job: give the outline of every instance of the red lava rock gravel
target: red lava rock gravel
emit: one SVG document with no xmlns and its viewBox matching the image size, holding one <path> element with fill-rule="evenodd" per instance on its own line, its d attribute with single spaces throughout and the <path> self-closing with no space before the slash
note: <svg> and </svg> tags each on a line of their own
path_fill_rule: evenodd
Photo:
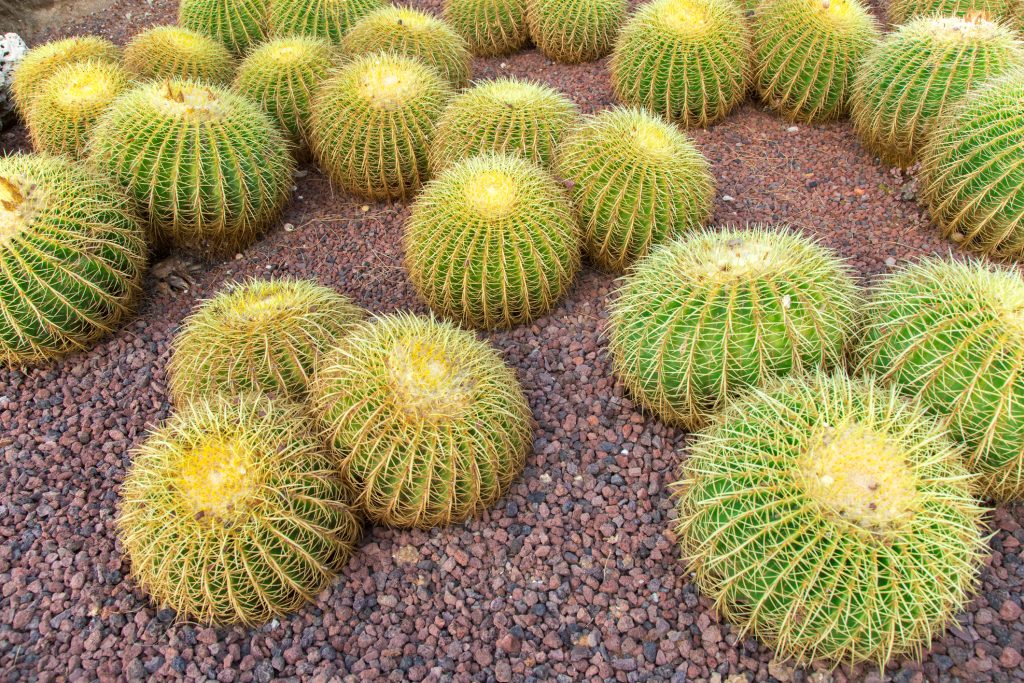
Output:
<svg viewBox="0 0 1024 683">
<path fill-rule="evenodd" d="M 369 204 L 333 192 L 325 177 L 308 164 L 298 174 L 296 196 L 280 227 L 235 260 L 201 268 L 177 261 L 162 263 L 147 280 L 148 295 L 136 320 L 91 351 L 39 369 L 0 372 L 0 671 L 5 681 L 291 680 L 666 681 L 882 681 L 870 668 L 796 667 L 772 660 L 770 650 L 717 619 L 708 600 L 698 595 L 669 532 L 674 516 L 670 485 L 685 454 L 685 434 L 639 412 L 612 378 L 602 333 L 614 277 L 586 267 L 569 295 L 552 313 L 531 325 L 487 335 L 520 376 L 536 418 L 534 449 L 523 475 L 493 510 L 467 525 L 427 532 L 372 529 L 341 578 L 304 611 L 258 629 L 218 629 L 176 622 L 172 612 L 156 609 L 131 581 L 114 533 L 117 493 L 134 444 L 169 412 L 165 372 L 171 337 L 192 306 L 233 278 L 274 275 L 309 277 L 336 288 L 376 313 L 407 309 L 423 312 L 402 268 L 399 235 L 408 210 L 402 204 Z M 789 222 L 841 251 L 867 279 L 917 255 L 949 252 L 914 200 L 914 182 L 880 165 L 862 149 L 847 122 L 795 127 L 750 102 L 714 128 L 692 134 L 713 165 L 718 185 L 714 222 Z M 1023 681 L 1024 624 L 1021 603 L 1024 506 L 997 509 L 992 518 L 991 556 L 977 598 L 919 662 L 898 658 L 883 674 L 887 681 Z M 612 104 L 605 61 L 577 66 L 555 65 L 534 51 L 474 62 L 476 78 L 512 74 L 539 79 L 566 91 L 587 113 Z M 173 0 L 117 0 L 111 9 L 50 32 L 48 38 L 95 31 L 122 43 L 143 26 L 174 21 Z M 0 138 L 5 153 L 28 148 L 23 128 Z"/>
</svg>

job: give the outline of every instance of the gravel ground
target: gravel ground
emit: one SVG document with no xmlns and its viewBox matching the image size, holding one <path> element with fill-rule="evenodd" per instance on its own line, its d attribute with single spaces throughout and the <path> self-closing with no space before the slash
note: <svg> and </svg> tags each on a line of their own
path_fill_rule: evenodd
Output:
<svg viewBox="0 0 1024 683">
<path fill-rule="evenodd" d="M 771 681 L 880 681 L 883 676 L 866 668 L 794 668 L 717 618 L 708 601 L 698 595 L 667 531 L 674 516 L 669 486 L 685 453 L 686 435 L 640 413 L 612 378 L 602 334 L 613 277 L 588 267 L 555 312 L 529 326 L 488 336 L 517 370 L 536 416 L 534 451 L 523 475 L 496 508 L 470 524 L 427 532 L 373 529 L 338 582 L 297 615 L 252 631 L 176 623 L 173 612 L 155 609 L 127 577 L 128 565 L 113 537 L 117 494 L 133 445 L 169 412 L 165 373 L 170 339 L 189 308 L 235 277 L 278 275 L 316 278 L 377 313 L 405 309 L 424 312 L 401 268 L 399 234 L 408 209 L 400 204 L 369 204 L 336 194 L 315 167 L 300 170 L 295 199 L 280 227 L 240 257 L 209 268 L 172 260 L 159 263 L 147 281 L 148 296 L 136 320 L 89 352 L 28 372 L 0 370 L 0 669 L 6 680 L 316 680 L 466 680 Z M 714 222 L 790 222 L 841 251 L 867 279 L 920 254 L 948 252 L 914 201 L 914 183 L 877 163 L 862 149 L 847 122 L 796 128 L 749 103 L 712 130 L 693 132 L 719 180 Z M 883 678 L 898 681 L 1023 681 L 1024 621 L 1021 603 L 1024 506 L 1000 508 L 992 516 L 992 555 L 976 599 L 922 659 L 892 662 Z M 543 80 L 567 92 L 587 112 L 612 102 L 605 62 L 572 67 L 552 64 L 533 50 L 515 56 L 475 61 L 475 77 L 515 74 Z M 143 25 L 174 21 L 173 0 L 116 0 L 111 10 L 53 30 L 48 37 L 97 31 L 122 43 Z M 0 137 L 5 152 L 28 148 L 23 129 Z"/>
</svg>

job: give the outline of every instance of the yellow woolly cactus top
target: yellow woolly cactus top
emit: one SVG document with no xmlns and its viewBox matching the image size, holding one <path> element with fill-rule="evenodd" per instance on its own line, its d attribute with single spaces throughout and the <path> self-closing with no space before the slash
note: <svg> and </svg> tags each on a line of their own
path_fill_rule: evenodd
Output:
<svg viewBox="0 0 1024 683">
<path fill-rule="evenodd" d="M 473 398 L 473 383 L 465 365 L 449 357 L 447 348 L 429 341 L 408 340 L 393 347 L 385 361 L 398 407 L 411 417 L 428 422 L 437 422 L 458 417 L 469 407 Z"/>
<path fill-rule="evenodd" d="M 643 119 L 638 117 L 635 122 L 634 133 L 634 141 L 638 149 L 654 159 L 662 159 L 671 155 L 676 149 L 676 141 L 672 139 L 660 122 Z"/>
<path fill-rule="evenodd" d="M 229 523 L 245 516 L 250 498 L 259 485 L 251 457 L 252 447 L 237 440 L 226 440 L 211 438 L 190 450 L 182 452 L 179 473 L 178 487 L 185 503 L 199 520 L 209 515 L 224 523 Z"/>
<path fill-rule="evenodd" d="M 484 218 L 495 219 L 506 216 L 514 210 L 517 204 L 518 194 L 516 190 L 516 181 L 511 175 L 501 170 L 486 170 L 467 181 L 464 190 L 467 202 Z"/>
<path fill-rule="evenodd" d="M 696 36 L 706 34 L 708 23 L 707 13 L 702 3 L 691 0 L 672 0 L 660 3 L 661 11 L 658 17 L 664 26 L 680 35 L 687 36 Z"/>
<path fill-rule="evenodd" d="M 730 283 L 743 278 L 755 277 L 773 268 L 774 256 L 778 253 L 768 241 L 736 237 L 725 242 L 716 242 L 711 245 L 704 261 L 696 265 L 706 279 L 723 284 Z"/>
<path fill-rule="evenodd" d="M 151 91 L 153 107 L 171 117 L 199 120 L 206 120 L 220 118 L 227 112 L 217 93 L 197 82 L 177 82 L 167 81 L 160 87 Z"/>
<path fill-rule="evenodd" d="M 365 64 L 362 72 L 358 77 L 358 85 L 361 96 L 379 110 L 394 110 L 401 107 L 420 92 L 421 86 L 417 72 L 398 60 L 388 60 L 386 61 L 370 61 Z"/>
<path fill-rule="evenodd" d="M 32 204 L 27 202 L 24 194 L 16 181 L 0 176 L 0 246 L 5 244 L 24 229 L 31 218 L 27 214 Z"/>
<path fill-rule="evenodd" d="M 937 17 L 918 24 L 924 33 L 941 42 L 952 43 L 963 41 L 986 41 L 998 37 L 1005 37 L 1008 33 L 1007 29 L 1000 27 L 997 23 L 990 21 L 984 13 L 976 13 L 966 17 Z"/>
<path fill-rule="evenodd" d="M 395 9 L 392 15 L 397 23 L 412 30 L 421 30 L 431 25 L 430 17 L 422 12 L 407 8 L 401 7 Z"/>
<path fill-rule="evenodd" d="M 81 69 L 73 71 L 62 85 L 66 86 L 57 94 L 56 102 L 67 110 L 86 109 L 109 102 L 121 89 L 123 81 L 117 79 L 108 69 Z"/>
</svg>

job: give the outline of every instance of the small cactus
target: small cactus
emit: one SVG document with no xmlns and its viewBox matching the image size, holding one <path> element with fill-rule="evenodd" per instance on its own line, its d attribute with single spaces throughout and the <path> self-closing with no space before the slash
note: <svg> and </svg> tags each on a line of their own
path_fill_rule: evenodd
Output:
<svg viewBox="0 0 1024 683">
<path fill-rule="evenodd" d="M 269 31 L 272 37 L 308 36 L 327 40 L 336 45 L 340 43 L 345 34 L 364 16 L 384 6 L 383 0 L 270 0 L 268 17 Z"/>
<path fill-rule="evenodd" d="M 218 40 L 237 55 L 243 55 L 251 48 L 266 39 L 267 6 L 268 0 L 180 0 L 179 9 L 179 26 L 199 32 Z"/>
<path fill-rule="evenodd" d="M 527 21 L 530 34 L 538 48 L 550 59 L 565 63 L 577 63 L 593 61 L 609 53 L 621 28 L 627 12 L 627 0 L 527 0 Z"/>
<path fill-rule="evenodd" d="M 523 467 L 531 435 L 529 408 L 515 374 L 489 345 L 451 324 L 399 313 L 357 325 L 321 363 L 311 391 L 328 440 L 340 457 L 343 478 L 355 493 L 355 502 L 371 521 L 389 526 L 426 528 L 464 521 L 500 498 Z"/>
<path fill-rule="evenodd" d="M 235 58 L 222 43 L 199 32 L 174 26 L 157 26 L 138 34 L 124 49 L 124 64 L 126 69 L 139 79 L 148 80 L 185 79 L 201 80 L 214 85 L 226 85 L 231 82 L 236 66 Z"/>
<path fill-rule="evenodd" d="M 444 19 L 467 43 L 473 54 L 486 57 L 507 54 L 523 48 L 530 38 L 526 19 L 527 7 L 527 0 L 444 0 Z"/>
<path fill-rule="evenodd" d="M 486 155 L 459 161 L 426 186 L 414 204 L 404 234 L 406 263 L 411 279 L 418 292 L 435 311 L 467 325 L 487 328 L 510 327 L 546 314 L 569 288 L 580 265 L 580 239 L 565 190 L 543 169 L 518 157 Z"/>
<path fill-rule="evenodd" d="M 47 43 L 30 49 L 14 70 L 11 91 L 15 104 L 22 117 L 26 116 L 31 102 L 40 91 L 46 80 L 61 67 L 73 63 L 88 61 L 95 61 L 119 64 L 122 59 L 121 50 L 107 39 L 94 36 L 68 38 Z"/>
<path fill-rule="evenodd" d="M 1012 26 L 1017 22 L 1016 13 L 1020 11 L 1020 0 L 890 0 L 887 6 L 887 17 L 890 23 L 896 26 L 904 24 L 913 19 L 925 16 L 958 16 L 962 17 L 979 14 L 983 14 Z"/>
</svg>

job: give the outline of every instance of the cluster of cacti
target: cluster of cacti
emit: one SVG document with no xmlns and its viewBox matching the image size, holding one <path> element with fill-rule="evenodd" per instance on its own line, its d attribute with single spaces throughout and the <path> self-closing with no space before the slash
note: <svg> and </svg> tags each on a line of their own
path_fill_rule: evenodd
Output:
<svg viewBox="0 0 1024 683">
<path fill-rule="evenodd" d="M 266 38 L 267 6 L 268 0 L 180 0 L 179 9 L 179 23 L 182 27 L 200 32 L 218 40 L 237 55 L 243 55 L 252 47 Z"/>
<path fill-rule="evenodd" d="M 748 388 L 764 387 L 775 378 L 839 366 L 853 332 L 859 298 L 857 288 L 844 262 L 832 252 L 788 230 L 756 227 L 701 233 L 657 247 L 630 273 L 610 308 L 609 343 L 615 372 L 637 400 L 666 420 L 690 428 L 702 427 L 731 397 Z"/>
<path fill-rule="evenodd" d="M 0 157 L 0 348 L 0 362 L 11 366 L 49 360 L 67 351 L 83 348 L 117 326 L 132 310 L 141 289 L 142 274 L 146 260 L 146 245 L 143 230 L 133 217 L 126 199 L 83 169 L 62 159 L 22 155 Z"/>
<path fill-rule="evenodd" d="M 974 87 L 989 79 L 1024 66 L 1024 46 L 1010 29 L 980 17 L 923 17 L 912 21 L 885 37 L 881 43 L 871 50 L 857 72 L 855 80 L 851 114 L 855 129 L 867 148 L 887 163 L 903 167 L 912 164 L 936 121 Z"/>
<path fill-rule="evenodd" d="M 235 58 L 222 43 L 206 35 L 193 30 L 172 26 L 157 26 L 140 33 L 129 42 L 124 51 L 124 66 L 131 74 L 140 79 L 158 80 L 165 79 L 187 79 L 200 80 L 217 85 L 225 85 L 231 82 L 236 66 Z"/>
<path fill-rule="evenodd" d="M 444 19 L 467 43 L 471 51 L 478 56 L 493 56 L 513 52 L 523 47 L 530 38 L 527 23 L 527 0 L 444 0 Z"/>
<path fill-rule="evenodd" d="M 368 14 L 384 6 L 383 0 L 270 0 L 268 12 L 269 35 L 276 37 L 301 36 L 315 37 L 327 40 L 338 45 L 346 33 L 361 19 Z"/>
<path fill-rule="evenodd" d="M 577 106 L 562 93 L 547 85 L 511 78 L 501 78 L 480 83 L 456 96 L 440 118 L 430 152 L 431 172 L 438 173 L 460 159 L 485 153 L 509 154 L 522 157 L 545 167 L 551 167 L 557 147 L 565 133 L 580 122 Z"/>
<path fill-rule="evenodd" d="M 599 113 L 569 135 L 559 151 L 557 174 L 571 183 L 571 191 L 582 229 L 584 248 L 595 264 L 610 270 L 621 270 L 649 252 L 652 247 L 702 225 L 711 213 L 715 183 L 707 161 L 685 134 L 667 122 L 642 110 L 617 108 Z"/>
<path fill-rule="evenodd" d="M 94 132 L 90 160 L 128 192 L 149 220 L 152 240 L 157 244 L 168 244 L 206 258 L 232 254 L 254 242 L 280 214 L 292 190 L 294 162 L 279 128 L 251 100 L 203 82 L 171 80 L 144 84 L 123 96 L 104 114 Z"/>
<path fill-rule="evenodd" d="M 578 63 L 596 60 L 610 52 L 625 18 L 627 10 L 627 0 L 526 0 L 529 33 L 537 47 L 552 60 L 567 63 Z"/>
<path fill-rule="evenodd" d="M 1024 108 L 1024 71 L 1019 71 L 982 86 L 961 104 L 937 122 L 921 153 L 921 195 L 944 236 L 971 250 L 1002 259 L 1017 259 L 1024 255 Z"/>
<path fill-rule="evenodd" d="M 11 90 L 15 105 L 22 116 L 26 116 L 32 101 L 41 90 L 47 79 L 61 67 L 73 63 L 87 61 L 97 61 L 118 64 L 122 58 L 120 49 L 108 40 L 94 36 L 68 38 L 47 43 L 29 50 L 14 71 Z"/>
<path fill-rule="evenodd" d="M 753 24 L 754 57 L 756 66 L 755 82 L 761 96 L 767 104 L 791 120 L 816 121 L 833 119 L 846 113 L 855 72 L 864 56 L 879 41 L 880 33 L 873 15 L 857 0 L 770 0 L 756 13 Z"/>
<path fill-rule="evenodd" d="M 887 6 L 887 16 L 892 25 L 901 25 L 912 19 L 925 16 L 966 16 L 982 14 L 1012 26 L 1018 21 L 1017 12 L 1021 11 L 1019 0 L 890 0 Z"/>
<path fill-rule="evenodd" d="M 428 175 L 428 154 L 436 123 L 452 94 L 450 86 L 432 69 L 416 59 L 385 53 L 373 53 L 354 58 L 322 85 L 314 101 L 311 129 L 311 146 L 321 166 L 333 180 L 347 190 L 371 198 L 405 198 L 415 192 Z"/>
<path fill-rule="evenodd" d="M 290 403 L 250 394 L 192 402 L 153 432 L 133 454 L 132 463 L 121 490 L 122 507 L 117 529 L 135 579 L 157 602 L 175 609 L 180 616 L 204 622 L 258 625 L 298 609 L 327 587 L 346 563 L 361 532 L 360 523 L 347 504 L 348 496 L 336 464 L 310 429 L 304 410 Z"/>
<path fill-rule="evenodd" d="M 882 667 L 893 654 L 920 653 L 968 602 L 983 562 L 982 511 L 971 495 L 969 477 L 946 433 L 915 404 L 866 380 L 817 374 L 809 378 L 789 378 L 735 400 L 691 445 L 684 467 L 677 532 L 682 551 L 699 585 L 726 618 L 773 646 L 778 657 L 807 662 L 817 659 L 851 663 L 867 660 Z"/>
<path fill-rule="evenodd" d="M 435 71 L 455 88 L 461 88 L 468 84 L 471 74 L 471 56 L 466 41 L 442 21 L 428 14 L 409 8 L 389 6 L 373 11 L 355 24 L 341 42 L 341 48 L 346 55 L 355 56 L 379 52 L 389 53 L 420 60 Z"/>
<path fill-rule="evenodd" d="M 410 279 L 424 300 L 437 312 L 471 326 L 487 328 L 514 326 L 545 314 L 566 291 L 574 278 L 580 262 L 580 238 L 565 189 L 547 172 L 527 160 L 503 155 L 482 155 L 458 162 L 426 186 L 413 206 L 404 234 L 405 257 Z"/>
<path fill-rule="evenodd" d="M 746 95 L 750 73 L 751 43 L 746 20 L 740 7 L 731 0 L 654 0 L 639 9 L 625 25 L 616 43 L 611 63 L 612 84 L 617 98 L 627 105 L 643 107 L 683 126 L 706 126 L 726 116 Z"/>
<path fill-rule="evenodd" d="M 320 364 L 311 392 L 329 441 L 340 457 L 344 481 L 355 491 L 354 501 L 370 520 L 391 526 L 424 528 L 461 521 L 496 501 L 522 469 L 531 434 L 529 408 L 515 375 L 492 348 L 469 333 L 444 322 L 399 313 L 357 325 Z"/>
</svg>

